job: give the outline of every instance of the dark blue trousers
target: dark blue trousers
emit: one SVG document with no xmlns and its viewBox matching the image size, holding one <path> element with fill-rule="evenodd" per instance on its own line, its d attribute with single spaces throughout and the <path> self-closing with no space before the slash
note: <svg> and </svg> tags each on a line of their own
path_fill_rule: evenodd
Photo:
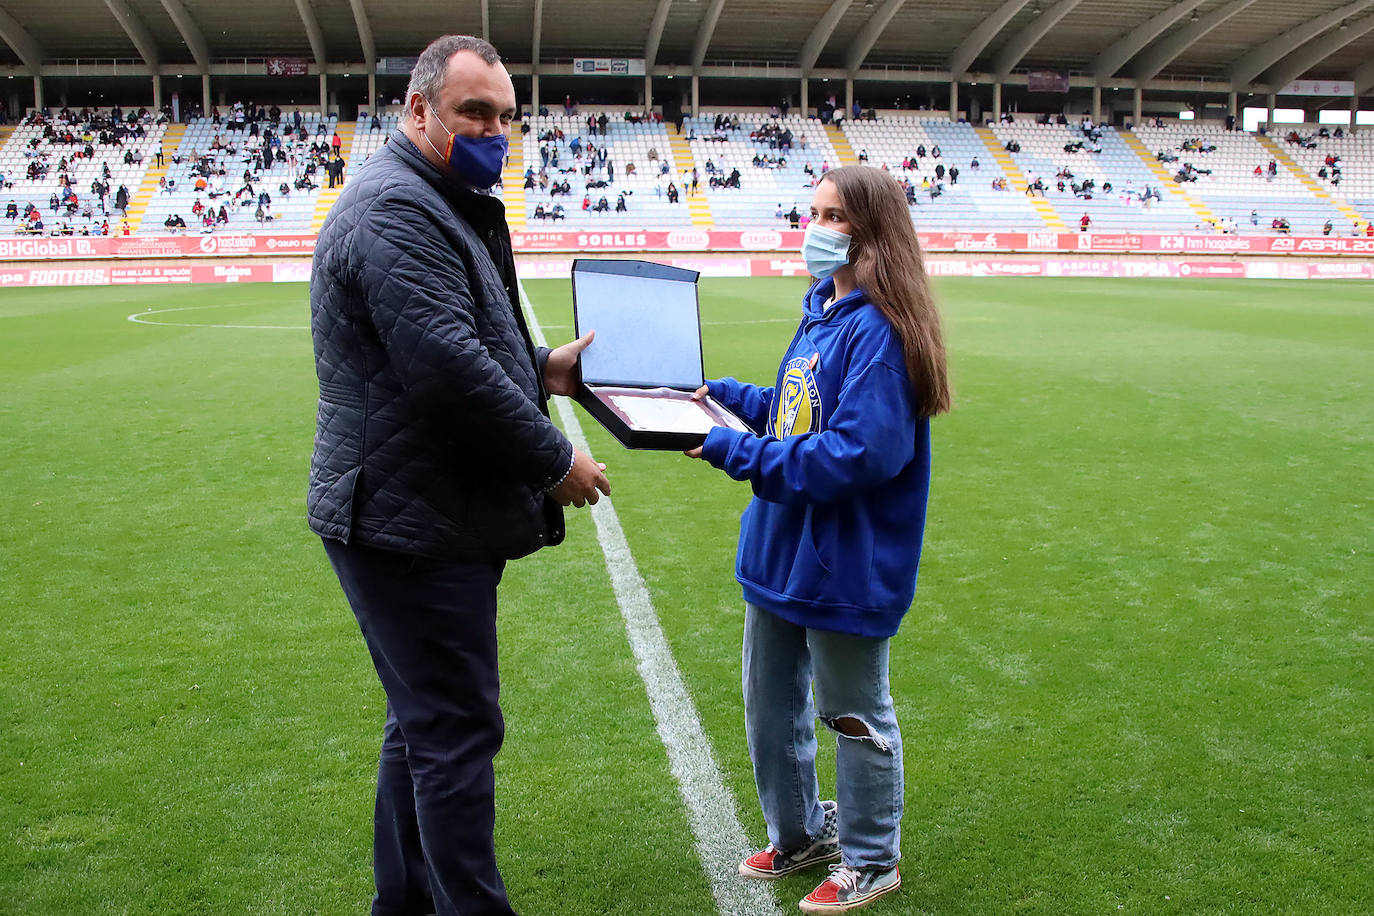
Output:
<svg viewBox="0 0 1374 916">
<path fill-rule="evenodd" d="M 374 829 L 374 916 L 513 914 L 495 859 L 493 759 L 503 743 L 504 723 L 500 709 L 496 629 L 497 588 L 504 564 L 457 563 L 324 540 L 325 549 L 358 622 L 387 697 L 387 714 L 378 772 Z"/>
</svg>

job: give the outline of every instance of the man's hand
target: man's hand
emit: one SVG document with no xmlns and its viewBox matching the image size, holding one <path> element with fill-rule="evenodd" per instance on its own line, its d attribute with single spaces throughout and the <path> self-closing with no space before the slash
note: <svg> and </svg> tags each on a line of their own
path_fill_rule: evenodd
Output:
<svg viewBox="0 0 1374 916">
<path fill-rule="evenodd" d="M 574 458 L 572 466 L 566 478 L 556 487 L 549 491 L 550 495 L 563 506 L 571 505 L 579 509 L 588 504 L 596 505 L 602 493 L 609 496 L 611 492 L 610 484 L 604 473 L 605 465 L 594 461 L 590 456 L 578 449 L 574 449 Z M 565 346 L 572 346 L 580 341 L 575 342 Z"/>
<path fill-rule="evenodd" d="M 550 394 L 568 396 L 575 395 L 577 382 L 576 364 L 580 353 L 592 343 L 595 335 L 595 330 L 590 330 L 581 337 L 551 351 L 546 363 L 544 376 L 545 386 Z"/>
</svg>

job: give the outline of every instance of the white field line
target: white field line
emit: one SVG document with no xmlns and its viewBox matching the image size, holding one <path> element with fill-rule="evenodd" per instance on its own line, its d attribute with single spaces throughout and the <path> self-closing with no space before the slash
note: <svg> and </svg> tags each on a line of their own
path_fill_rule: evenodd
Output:
<svg viewBox="0 0 1374 916">
<path fill-rule="evenodd" d="M 250 325 L 242 324 L 222 324 L 188 323 L 151 320 L 146 316 L 151 316 L 172 313 L 233 307 L 240 304 L 228 304 L 221 303 L 213 305 L 183 307 L 164 309 L 150 309 L 127 316 L 128 321 L 142 324 L 175 327 L 265 330 L 309 330 L 309 326 Z"/>
<path fill-rule="evenodd" d="M 638 570 L 610 498 L 604 496 L 591 510 L 614 592 L 669 762 L 683 798 L 695 840 L 696 848 L 721 916 L 782 916 L 772 889 L 767 883 L 740 878 L 737 864 L 752 851 L 735 812 L 733 797 L 726 788 L 709 743 L 662 630 L 646 586 Z M 554 399 L 563 430 L 577 448 L 588 452 L 585 436 L 569 401 L 561 397 Z M 533 338 L 540 347 L 548 344 L 522 283 L 519 290 Z"/>
</svg>

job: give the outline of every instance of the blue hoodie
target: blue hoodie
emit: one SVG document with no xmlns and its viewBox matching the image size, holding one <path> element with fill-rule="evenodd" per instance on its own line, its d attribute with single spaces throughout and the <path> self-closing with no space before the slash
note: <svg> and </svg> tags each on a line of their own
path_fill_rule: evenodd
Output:
<svg viewBox="0 0 1374 916">
<path fill-rule="evenodd" d="M 709 382 L 709 393 L 760 434 L 755 435 L 717 426 L 706 438 L 702 457 L 735 479 L 750 482 L 755 496 L 742 516 L 736 573 L 747 601 L 800 626 L 874 637 L 893 636 L 913 599 L 924 529 L 930 470 L 929 420 L 918 417 L 899 336 L 860 289 L 822 309 L 834 292 L 833 278 L 815 284 L 804 299 L 804 317 L 779 369 L 775 386 L 767 389 L 726 378 Z"/>
</svg>

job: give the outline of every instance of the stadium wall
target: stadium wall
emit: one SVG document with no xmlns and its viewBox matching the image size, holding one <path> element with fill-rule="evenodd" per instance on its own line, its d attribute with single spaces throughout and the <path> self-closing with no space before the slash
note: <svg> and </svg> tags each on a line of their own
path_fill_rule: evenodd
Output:
<svg viewBox="0 0 1374 916">
<path fill-rule="evenodd" d="M 1374 239 L 1349 237 L 1238 236 L 1176 233 L 938 232 L 920 234 L 932 276 L 1155 277 L 1285 279 L 1374 279 Z M 0 239 L 0 287 L 233 282 L 297 282 L 307 280 L 316 237 L 309 234 L 222 234 L 201 236 L 53 237 Z M 515 232 L 513 239 L 523 277 L 567 277 L 575 256 L 645 257 L 697 270 L 708 276 L 802 276 L 806 271 L 799 254 L 802 231 L 773 229 L 733 231 L 682 229 L 678 230 Z"/>
</svg>

